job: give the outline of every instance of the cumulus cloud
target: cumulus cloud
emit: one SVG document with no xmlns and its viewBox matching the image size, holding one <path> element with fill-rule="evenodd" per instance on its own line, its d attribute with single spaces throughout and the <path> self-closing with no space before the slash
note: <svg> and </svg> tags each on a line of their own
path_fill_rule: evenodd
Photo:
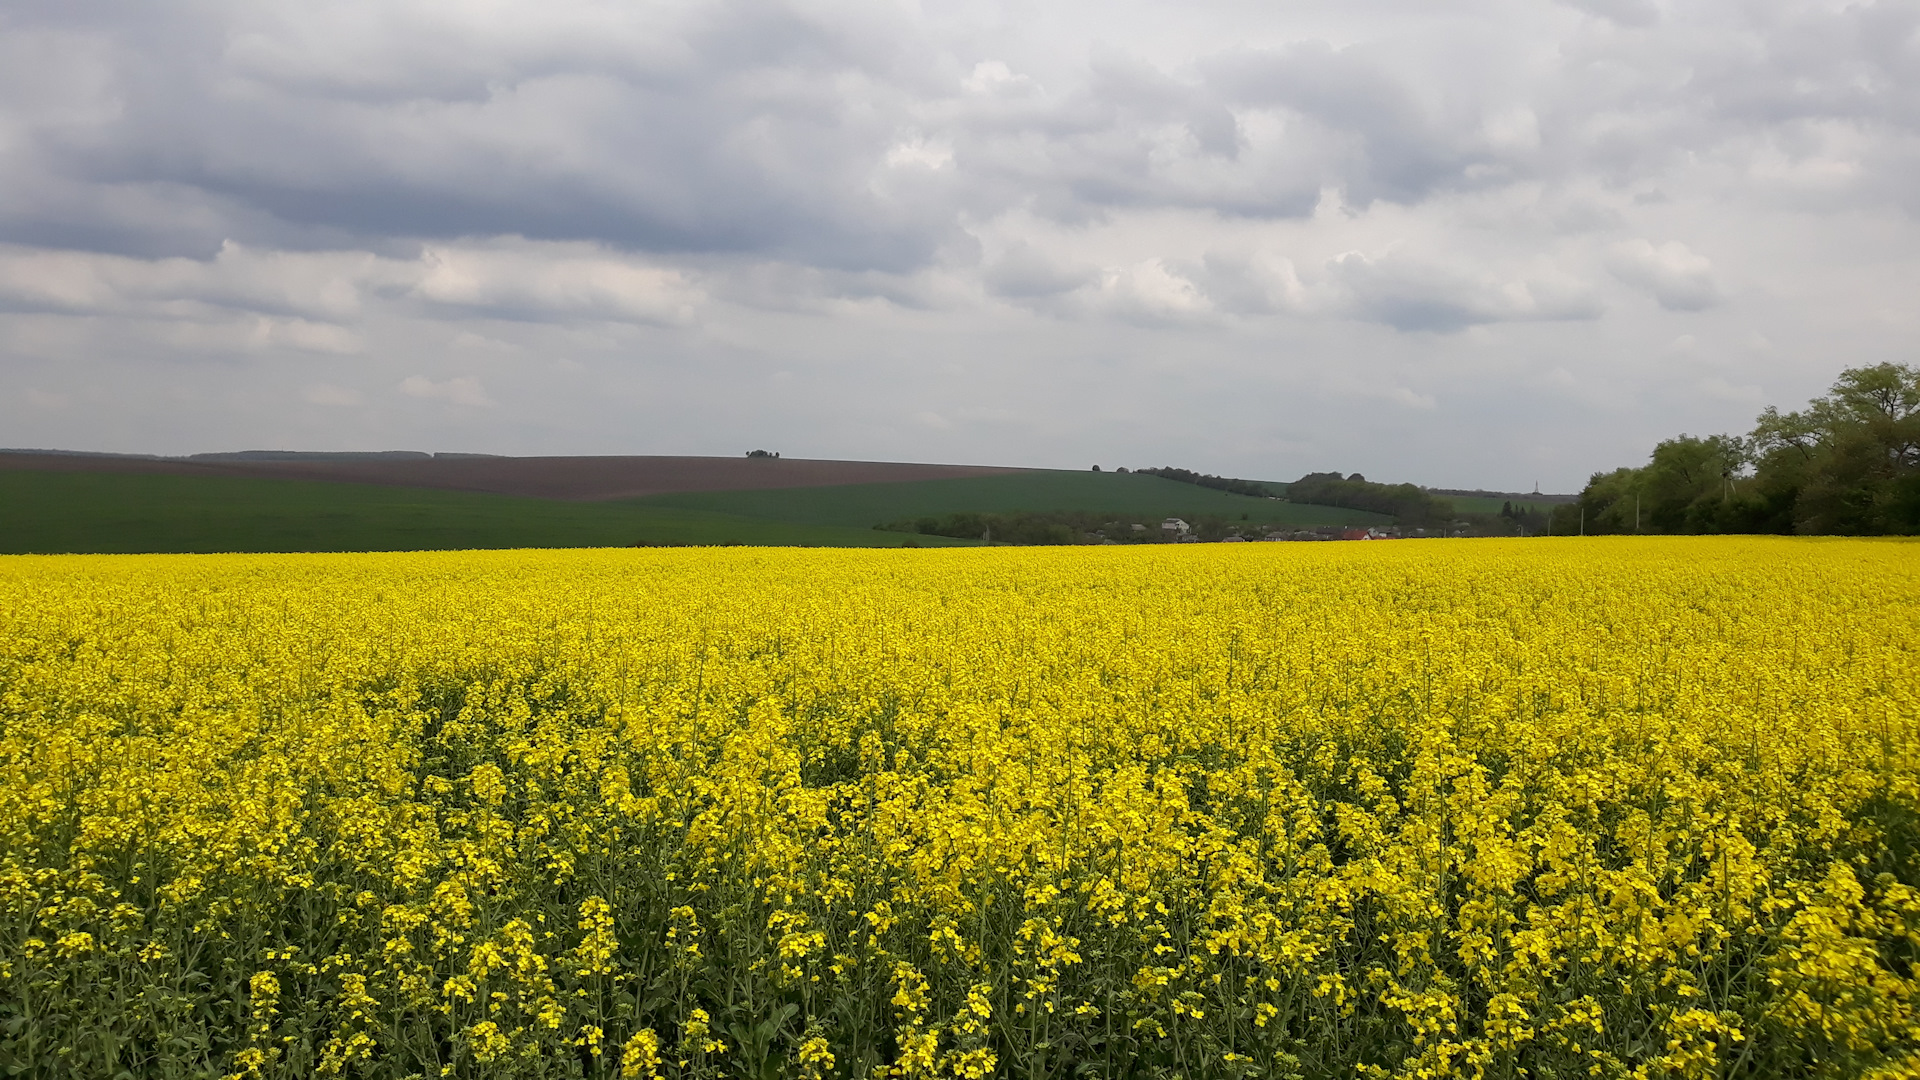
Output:
<svg viewBox="0 0 1920 1080">
<path fill-rule="evenodd" d="M 992 401 L 942 402 L 976 384 L 938 374 L 979 354 L 1021 357 L 1004 391 L 1044 397 L 1095 356 L 1114 394 L 1101 416 L 1211 439 L 1219 401 L 1261 386 L 1307 410 L 1307 386 L 1404 390 L 1390 399 L 1441 426 L 1472 396 L 1400 370 L 1401 354 L 1513 388 L 1552 386 L 1543 363 L 1628 400 L 1665 384 L 1617 359 L 1656 352 L 1674 320 L 1787 342 L 1846 338 L 1817 361 L 1769 353 L 1778 378 L 1728 374 L 1730 386 L 1818 391 L 1832 371 L 1796 383 L 1791 367 L 1902 351 L 1920 232 L 1920 10 L 1903 0 L 1814 5 L 1793 0 L 1581 0 L 1423 5 L 1062 3 L 1009 20 L 997 5 L 866 4 L 855 0 L 688 0 L 672 3 L 221 0 L 166 10 L 122 0 L 76 5 L 32 1 L 0 17 L 0 360 L 47 394 L 96 403 L 95 387 L 126 388 L 126 415 L 93 430 L 183 440 L 250 420 L 153 408 L 153 400 L 284 402 L 297 413 L 380 423 L 392 395 L 340 412 L 359 385 L 458 407 L 406 413 L 454 420 L 502 399 L 475 439 L 509 439 L 503 414 L 552 413 L 511 436 L 536 449 L 580 436 L 573 414 L 650 401 L 700 434 L 739 425 L 750 443 L 781 408 L 824 441 L 908 429 L 957 455 L 1045 453 L 1045 442 L 965 444 Z M 778 393 L 756 414 L 732 392 L 779 370 L 835 399 Z M 1157 379 L 1167 355 L 1215 368 L 1180 391 L 1215 396 L 1180 406 Z M 1241 431 L 1234 446 L 1315 446 Z M 1656 301 L 1605 303 L 1625 285 Z M 27 400 L 0 422 L 38 422 Z"/>
<path fill-rule="evenodd" d="M 180 320 L 205 319 L 217 313 L 247 312 L 278 317 L 253 323 L 264 339 L 325 351 L 352 351 L 350 331 L 333 324 L 351 321 L 373 303 L 409 300 L 507 319 L 585 318 L 681 325 L 689 320 L 701 294 L 682 271 L 658 267 L 587 244 L 533 243 L 507 238 L 486 245 L 430 246 L 412 258 L 381 257 L 365 251 L 259 251 L 228 241 L 210 258 L 145 258 L 81 251 L 0 246 L 0 305 L 16 310 L 121 315 Z"/>
<path fill-rule="evenodd" d="M 1649 293 L 1666 309 L 1678 311 L 1699 311 L 1716 305 L 1722 301 L 1721 290 L 1714 277 L 1712 262 L 1676 240 L 1657 246 L 1643 238 L 1615 245 L 1608 253 L 1607 266 L 1617 278 Z"/>
<path fill-rule="evenodd" d="M 1920 121 L 1912 8 L 1885 0 L 1828 11 L 1767 4 L 1742 21 L 1727 4 L 1689 5 L 1664 37 L 1644 37 L 1663 16 L 1643 0 L 1582 0 L 1578 7 L 1643 36 L 1627 38 L 1486 8 L 1415 42 L 1374 34 L 1360 12 L 1340 45 L 1264 21 L 1238 40 L 1223 36 L 1171 63 L 1112 47 L 1040 77 L 1008 54 L 965 59 L 963 42 L 996 33 L 984 24 L 943 41 L 937 24 L 902 9 L 721 2 L 672 5 L 351 3 L 320 6 L 268 1 L 159 13 L 137 4 L 28 7 L 8 27 L 5 127 L 10 184 L 0 220 L 14 237 L 137 254 L 207 255 L 228 240 L 341 247 L 402 236 L 438 240 L 511 235 L 656 252 L 745 253 L 837 269 L 907 270 L 933 260 L 964 226 L 956 211 L 993 213 L 1024 204 L 1071 221 L 1110 207 L 1186 206 L 1257 217 L 1302 217 L 1328 186 L 1356 201 L 1418 201 L 1436 192 L 1609 169 L 1630 177 L 1759 131 L 1821 121 L 1914 134 Z M 1558 36 L 1564 61 L 1545 68 L 1527 34 Z M 1464 44 L 1490 30 L 1519 46 L 1505 51 Z M 1130 15 L 1122 9 L 1099 21 L 1123 36 Z"/>
<path fill-rule="evenodd" d="M 1402 331 L 1454 332 L 1470 326 L 1497 322 L 1586 320 L 1598 317 L 1603 309 L 1592 291 L 1577 281 L 1555 274 L 1506 278 L 1473 274 L 1441 262 L 1393 255 L 1374 257 L 1351 251 L 1327 262 L 1329 282 L 1346 294 L 1344 308 L 1352 317 L 1386 324 Z"/>
<path fill-rule="evenodd" d="M 1132 265 L 1115 268 L 1104 273 L 1099 287 L 1098 304 L 1129 322 L 1157 323 L 1186 321 L 1206 316 L 1213 311 L 1213 304 L 1191 279 L 1171 268 L 1163 260 L 1149 259 Z"/>
<path fill-rule="evenodd" d="M 21 310 L 160 316 L 214 308 L 333 320 L 348 319 L 360 311 L 365 289 L 401 279 L 391 263 L 364 252 L 306 252 L 260 251 L 228 241 L 208 259 L 174 258 L 149 259 L 82 251 L 0 244 L 0 303 Z"/>
<path fill-rule="evenodd" d="M 421 274 L 411 293 L 434 303 L 485 311 L 508 318 L 547 318 L 581 317 L 672 324 L 689 322 L 698 296 L 682 274 L 591 251 L 528 250 L 518 246 L 503 248 L 429 248 L 420 259 Z"/>
<path fill-rule="evenodd" d="M 1243 315 L 1263 315 L 1281 312 L 1304 313 L 1311 311 L 1315 302 L 1292 260 L 1284 255 L 1264 251 L 1255 253 L 1207 252 L 1192 276 L 1215 305 L 1222 310 Z"/>
<path fill-rule="evenodd" d="M 299 319 L 276 319 L 260 318 L 254 321 L 249 343 L 252 349 L 259 350 L 282 346 L 301 351 L 346 355 L 362 352 L 365 346 L 359 335 L 347 328 Z"/>
<path fill-rule="evenodd" d="M 1007 302 L 1046 313 L 1079 320 L 1108 318 L 1135 325 L 1155 325 L 1190 322 L 1212 316 L 1216 309 L 1210 297 L 1186 270 L 1157 258 L 1106 267 L 1052 259 L 1026 244 L 1016 244 L 987 268 L 982 278 L 990 294 Z"/>
<path fill-rule="evenodd" d="M 1090 265 L 1066 265 L 1049 257 L 1029 243 L 1017 241 L 984 269 L 983 280 L 989 292 L 998 297 L 1017 301 L 1051 297 L 1081 288 L 1098 280 L 1100 275 L 1098 268 Z"/>
</svg>

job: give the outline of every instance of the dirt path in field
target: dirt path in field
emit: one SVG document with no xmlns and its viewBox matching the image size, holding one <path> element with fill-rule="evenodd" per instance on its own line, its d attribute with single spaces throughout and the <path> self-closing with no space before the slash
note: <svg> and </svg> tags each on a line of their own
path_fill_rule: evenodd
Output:
<svg viewBox="0 0 1920 1080">
<path fill-rule="evenodd" d="M 332 459 L 235 461 L 0 452 L 0 470 L 83 471 L 315 480 L 482 492 L 564 500 L 599 501 L 668 493 L 812 487 L 995 475 L 1026 471 L 1001 467 L 822 460 L 652 456 L 522 457 L 433 457 L 349 460 Z"/>
</svg>

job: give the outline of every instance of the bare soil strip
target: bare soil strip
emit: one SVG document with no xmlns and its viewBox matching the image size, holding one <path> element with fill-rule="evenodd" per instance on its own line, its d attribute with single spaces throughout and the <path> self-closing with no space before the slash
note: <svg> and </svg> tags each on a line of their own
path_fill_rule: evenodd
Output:
<svg viewBox="0 0 1920 1080">
<path fill-rule="evenodd" d="M 149 473 L 331 481 L 478 492 L 575 501 L 601 501 L 670 493 L 796 488 L 984 476 L 1028 471 L 1002 467 L 828 460 L 659 456 L 466 457 L 354 461 L 199 461 L 46 453 L 0 453 L 0 470 Z"/>
</svg>

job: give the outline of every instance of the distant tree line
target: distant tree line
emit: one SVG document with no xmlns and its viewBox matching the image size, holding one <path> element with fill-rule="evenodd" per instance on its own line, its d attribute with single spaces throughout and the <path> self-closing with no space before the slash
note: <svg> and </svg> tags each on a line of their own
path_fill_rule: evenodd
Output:
<svg viewBox="0 0 1920 1080">
<path fill-rule="evenodd" d="M 1264 498 L 1276 498 L 1278 494 L 1267 487 L 1252 481 L 1215 476 L 1172 467 L 1136 469 L 1135 472 L 1240 495 Z"/>
<path fill-rule="evenodd" d="M 1502 509 L 1490 521 L 1480 515 L 1467 515 L 1478 525 L 1482 525 L 1483 530 L 1503 535 L 1538 535 L 1547 531 L 1550 520 L 1549 512 L 1536 506 L 1525 503 L 1516 506 L 1511 500 L 1503 501 Z M 1483 527 L 1490 524 L 1492 528 Z"/>
<path fill-rule="evenodd" d="M 1435 497 L 1413 484 L 1389 485 L 1369 482 L 1358 472 L 1345 477 L 1336 472 L 1309 473 L 1287 486 L 1287 497 L 1290 502 L 1324 505 L 1372 512 L 1392 516 L 1400 526 L 1414 528 L 1441 528 L 1455 519 L 1452 501 Z"/>
<path fill-rule="evenodd" d="M 1645 466 L 1594 474 L 1575 503 L 1555 509 L 1552 531 L 1599 533 L 1787 533 L 1861 535 L 1920 533 L 1920 367 L 1885 363 L 1844 371 L 1827 394 L 1810 402 L 1804 410 L 1784 413 L 1768 406 L 1748 435 L 1679 436 L 1658 443 Z"/>
</svg>

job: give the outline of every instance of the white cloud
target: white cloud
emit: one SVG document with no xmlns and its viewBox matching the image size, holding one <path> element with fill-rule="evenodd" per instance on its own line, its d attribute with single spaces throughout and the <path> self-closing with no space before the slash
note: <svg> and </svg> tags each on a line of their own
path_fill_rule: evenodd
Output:
<svg viewBox="0 0 1920 1080">
<path fill-rule="evenodd" d="M 1006 62 L 999 60 L 983 60 L 976 64 L 970 73 L 960 84 L 969 93 L 984 94 L 1032 87 L 1032 80 L 1026 76 L 1015 74 Z"/>
<path fill-rule="evenodd" d="M 501 318 L 541 320 L 583 318 L 678 326 L 690 321 L 702 296 L 684 271 L 659 267 L 591 245 L 532 243 L 507 238 L 488 245 L 432 246 L 411 258 L 382 257 L 366 251 L 264 251 L 226 242 L 212 258 L 145 258 L 90 252 L 0 246 L 0 308 L 195 321 L 222 320 L 238 312 L 257 313 L 255 343 L 333 352 L 356 352 L 360 345 L 345 326 L 376 303 L 409 299 Z"/>
<path fill-rule="evenodd" d="M 207 259 L 178 257 L 151 259 L 89 251 L 0 245 L 0 302 L 34 310 L 167 317 L 214 309 L 249 311 L 328 320 L 350 319 L 361 310 L 366 291 L 395 281 L 399 265 L 364 251 L 301 252 L 264 250 L 226 241 Z"/>
<path fill-rule="evenodd" d="M 1130 322 L 1158 322 L 1191 320 L 1211 315 L 1214 306 L 1189 277 L 1171 270 L 1161 259 L 1149 259 L 1132 265 L 1114 268 L 1104 272 L 1099 287 L 1097 304 L 1102 308 Z"/>
<path fill-rule="evenodd" d="M 345 355 L 362 352 L 365 344 L 358 335 L 347 328 L 299 319 L 272 319 L 263 317 L 255 321 L 250 340 L 251 347 L 258 350 L 281 346 L 303 351 Z"/>
<path fill-rule="evenodd" d="M 493 248 L 429 248 L 421 258 L 422 272 L 412 294 L 436 303 L 486 311 L 510 318 L 560 318 L 569 316 L 665 324 L 690 322 L 698 295 L 682 273 L 591 250 L 514 247 Z"/>
<path fill-rule="evenodd" d="M 887 151 L 883 162 L 890 167 L 899 168 L 914 167 L 926 169 L 940 169 L 951 165 L 953 161 L 953 151 L 951 146 L 917 136 L 896 144 Z"/>
<path fill-rule="evenodd" d="M 434 400 L 441 400 L 455 405 L 479 408 L 492 408 L 497 406 L 477 379 L 469 377 L 456 377 L 437 382 L 422 375 L 412 375 L 399 384 L 398 389 L 401 393 L 411 397 Z"/>
</svg>

